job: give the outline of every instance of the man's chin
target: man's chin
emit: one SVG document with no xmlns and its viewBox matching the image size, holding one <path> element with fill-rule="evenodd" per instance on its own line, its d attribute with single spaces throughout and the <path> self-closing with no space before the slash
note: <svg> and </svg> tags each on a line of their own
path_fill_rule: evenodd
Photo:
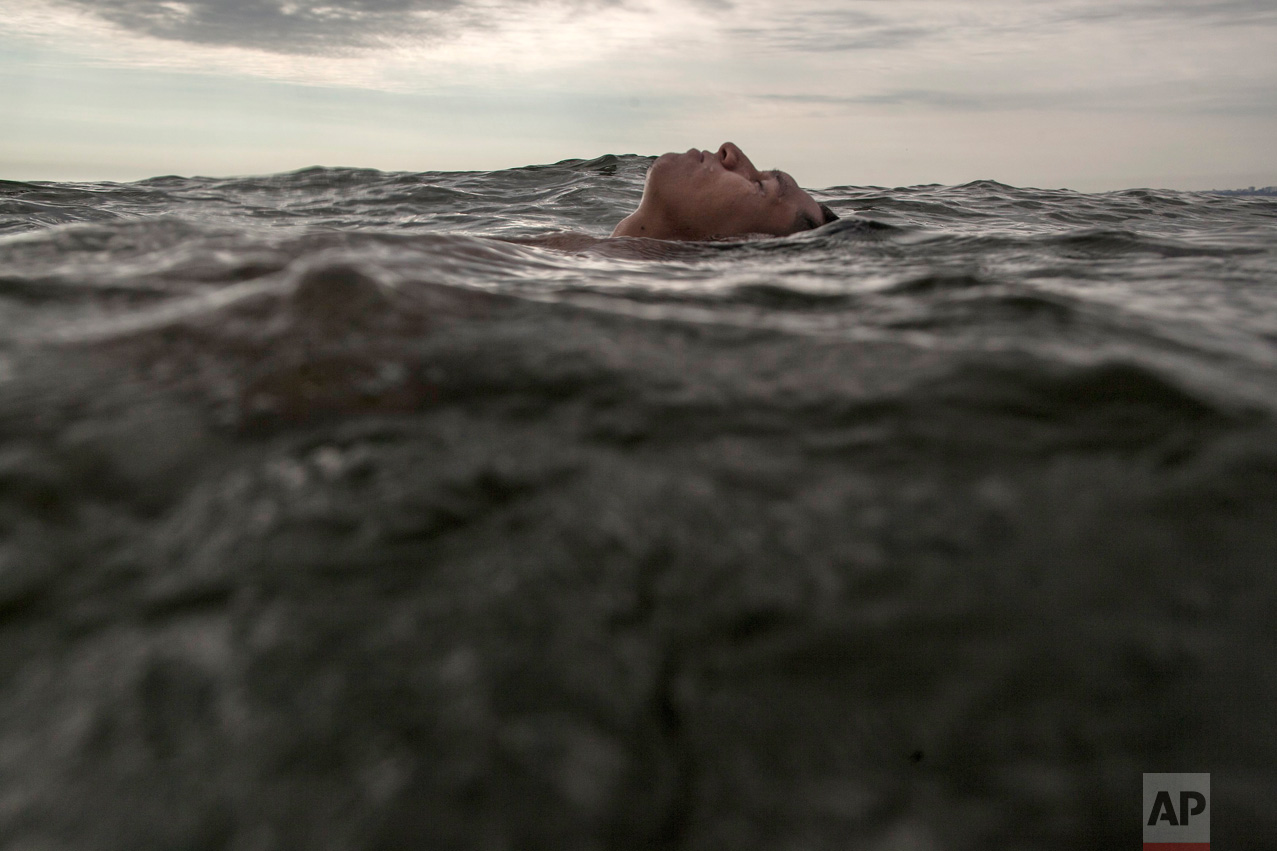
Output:
<svg viewBox="0 0 1277 851">
<path fill-rule="evenodd" d="M 684 159 L 686 155 L 672 152 L 659 155 L 649 168 L 649 175 L 655 171 L 665 171 L 670 169 L 676 165 L 680 159 Z"/>
</svg>

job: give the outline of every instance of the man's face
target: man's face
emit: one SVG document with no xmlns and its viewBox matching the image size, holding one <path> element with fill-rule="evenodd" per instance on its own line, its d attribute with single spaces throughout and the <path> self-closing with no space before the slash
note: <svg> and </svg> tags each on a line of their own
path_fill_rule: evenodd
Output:
<svg viewBox="0 0 1277 851">
<path fill-rule="evenodd" d="M 786 235 L 808 227 L 801 219 L 804 214 L 817 224 L 823 222 L 823 214 L 815 200 L 798 186 L 791 176 L 781 171 L 760 172 L 737 146 L 730 142 L 724 144 L 715 152 L 693 149 L 681 154 L 669 153 L 663 155 L 650 167 L 646 179 L 644 201 L 656 207 L 681 239 L 703 239 L 751 234 Z"/>
</svg>

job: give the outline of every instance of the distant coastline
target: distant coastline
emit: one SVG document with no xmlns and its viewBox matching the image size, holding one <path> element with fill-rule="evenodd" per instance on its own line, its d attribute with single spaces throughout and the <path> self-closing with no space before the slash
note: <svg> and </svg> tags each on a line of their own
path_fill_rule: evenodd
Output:
<svg viewBox="0 0 1277 851">
<path fill-rule="evenodd" d="M 1209 190 L 1207 194 L 1215 194 L 1233 196 L 1277 196 L 1277 186 L 1269 186 L 1260 188 L 1252 187 L 1241 189 L 1217 190 Z"/>
</svg>

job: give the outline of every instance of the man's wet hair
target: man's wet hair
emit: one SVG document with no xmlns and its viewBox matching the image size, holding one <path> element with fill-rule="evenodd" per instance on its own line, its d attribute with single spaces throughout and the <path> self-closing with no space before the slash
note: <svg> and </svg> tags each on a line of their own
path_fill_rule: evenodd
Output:
<svg viewBox="0 0 1277 851">
<path fill-rule="evenodd" d="M 814 229 L 823 225 L 839 220 L 839 218 L 826 204 L 818 204 L 823 217 L 823 221 L 818 222 L 806 212 L 800 212 L 797 221 L 797 231 L 808 230 Z"/>
</svg>

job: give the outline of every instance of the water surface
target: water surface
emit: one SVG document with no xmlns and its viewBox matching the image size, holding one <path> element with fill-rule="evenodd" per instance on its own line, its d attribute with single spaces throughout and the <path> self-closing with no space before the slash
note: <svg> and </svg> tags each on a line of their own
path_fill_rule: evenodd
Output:
<svg viewBox="0 0 1277 851">
<path fill-rule="evenodd" d="M 1211 771 L 1216 842 L 1253 848 L 1277 844 L 1272 615 L 1277 584 L 1277 200 L 1143 189 L 1094 195 L 1003 186 L 836 187 L 813 194 L 844 218 L 815 231 L 775 240 L 677 245 L 581 240 L 556 250 L 545 239 L 568 232 L 603 238 L 637 203 L 649 158 L 609 157 L 489 173 L 396 173 L 334 168 L 238 179 L 161 177 L 130 184 L 0 183 L 0 762 L 0 844 L 17 848 L 433 848 L 940 849 L 1112 847 L 1137 841 L 1141 772 Z"/>
</svg>

